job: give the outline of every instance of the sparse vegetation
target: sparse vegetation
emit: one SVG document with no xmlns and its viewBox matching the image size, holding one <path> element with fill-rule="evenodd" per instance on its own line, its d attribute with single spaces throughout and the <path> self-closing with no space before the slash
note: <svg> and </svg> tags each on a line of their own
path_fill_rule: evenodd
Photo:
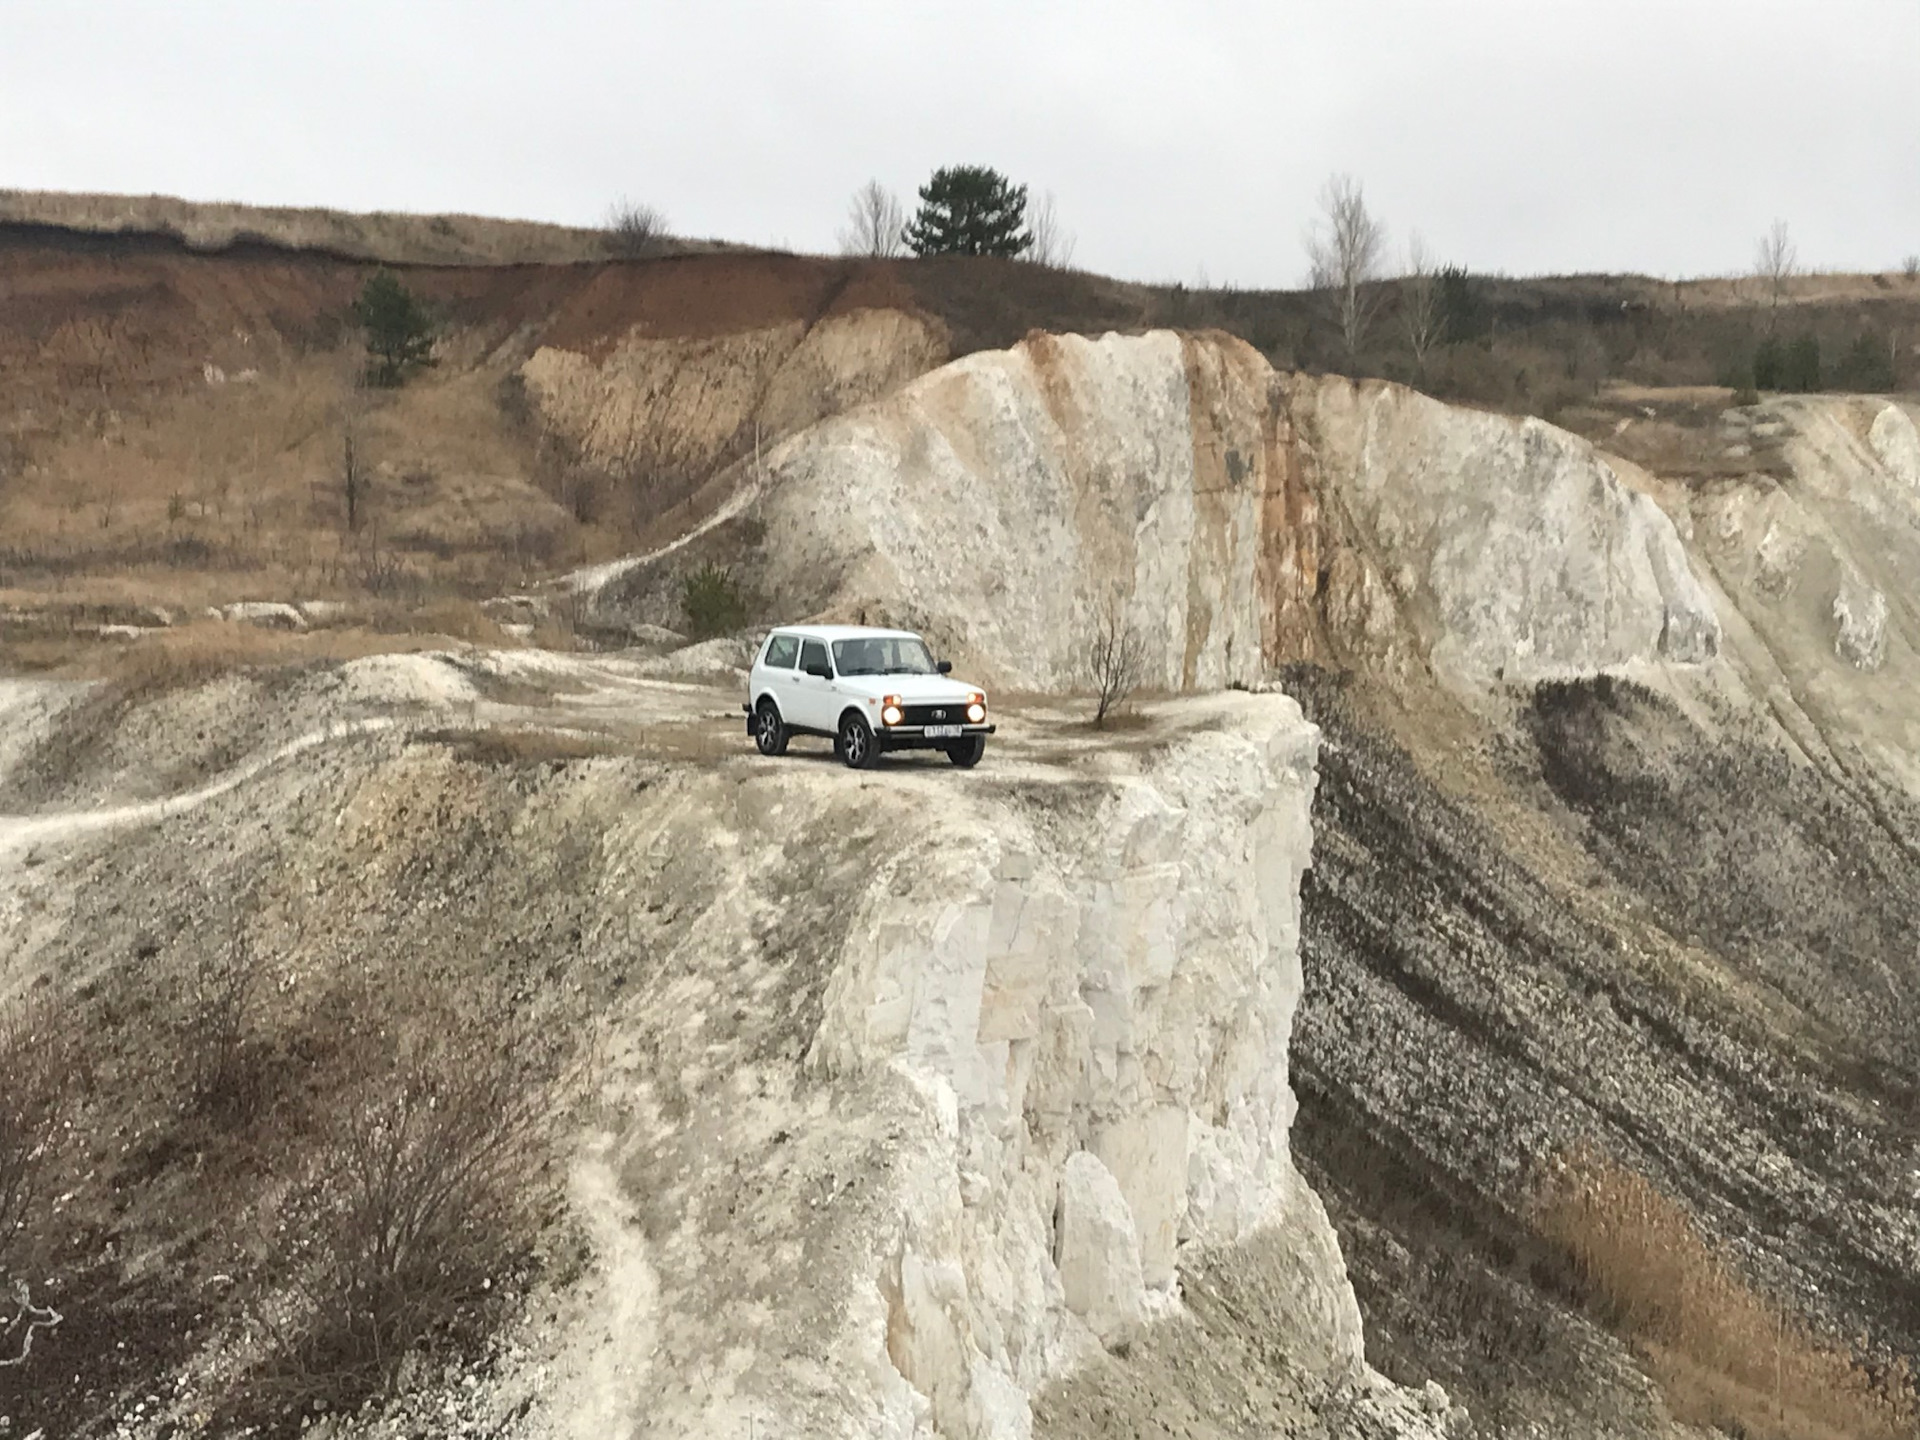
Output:
<svg viewBox="0 0 1920 1440">
<path fill-rule="evenodd" d="M 1306 243 L 1311 266 L 1310 284 L 1314 290 L 1328 292 L 1332 299 L 1348 361 L 1358 358 L 1380 300 L 1377 281 L 1386 243 L 1385 226 L 1368 211 L 1360 183 L 1348 175 L 1335 175 L 1326 182 L 1321 194 L 1322 219 L 1307 230 Z"/>
<path fill-rule="evenodd" d="M 1445 339 L 1445 318 L 1438 271 L 1419 236 L 1409 236 L 1405 268 L 1400 283 L 1402 328 L 1417 370 L 1424 376 L 1430 352 Z"/>
<path fill-rule="evenodd" d="M 415 370 L 433 364 L 433 350 L 437 328 L 421 301 L 389 271 L 380 270 L 366 282 L 353 308 L 354 321 L 362 328 L 369 357 L 367 380 L 375 386 L 396 388 Z"/>
<path fill-rule="evenodd" d="M 747 612 L 745 597 L 729 568 L 708 560 L 684 578 L 681 589 L 681 602 L 687 618 L 689 633 L 701 640 L 735 632 L 746 622 Z"/>
<path fill-rule="evenodd" d="M 887 258 L 904 254 L 906 249 L 904 234 L 906 219 L 904 209 L 897 197 L 876 179 L 871 179 L 856 191 L 849 204 L 848 223 L 839 233 L 838 238 L 841 254 Z"/>
<path fill-rule="evenodd" d="M 0 1074 L 6 1081 L 0 1088 L 0 1279 L 7 1278 L 16 1246 L 35 1215 L 53 1151 L 79 1097 L 83 1058 L 77 1037 L 60 1008 L 49 1001 L 27 1001 L 0 1010 Z"/>
<path fill-rule="evenodd" d="M 49 1001 L 35 1000 L 0 1008 L 0 1161 L 0 1367 L 14 1368 L 29 1361 L 36 1334 L 61 1323 L 61 1315 L 32 1299 L 30 1241 L 48 1203 L 45 1184 L 82 1092 L 85 1054 L 78 1034 L 62 1008 Z"/>
<path fill-rule="evenodd" d="M 658 253 L 668 237 L 666 216 L 658 207 L 622 198 L 610 207 L 605 224 L 606 245 L 609 253 L 624 258 L 639 258 Z"/>
<path fill-rule="evenodd" d="M 1030 251 L 1035 237 L 1025 227 L 1028 187 L 1016 184 L 996 170 L 987 167 L 964 165 L 939 168 L 919 192 L 920 206 L 905 230 L 905 241 L 917 256 L 955 254 L 1018 257 Z"/>
<path fill-rule="evenodd" d="M 1144 649 L 1137 631 L 1130 621 L 1124 600 L 1114 595 L 1098 610 L 1086 652 L 1086 671 L 1095 693 L 1094 726 L 1102 729 L 1139 686 L 1144 663 Z"/>
<path fill-rule="evenodd" d="M 238 1126 L 257 1118 L 267 1093 L 263 1059 L 253 1042 L 254 1011 L 260 986 L 260 972 L 245 931 L 235 924 L 225 943 L 206 947 L 189 973 L 185 990 L 186 1009 L 180 1048 L 189 1066 L 191 1098 L 194 1105 L 223 1125 Z"/>
<path fill-rule="evenodd" d="M 423 990 L 370 998 L 356 1009 L 384 1019 L 385 1034 L 368 1034 L 349 1062 L 361 1078 L 328 1117 L 319 1148 L 293 1202 L 288 1230 L 303 1248 L 292 1316 L 268 1321 L 277 1354 L 261 1385 L 265 1394 L 302 1409 L 318 1398 L 331 1408 L 350 1407 L 391 1387 L 402 1358 L 424 1346 L 462 1347 L 481 1334 L 525 1256 L 551 1190 L 542 1138 L 562 1057 L 556 1041 L 536 1030 L 497 998 L 483 1015 L 457 1015 Z"/>
<path fill-rule="evenodd" d="M 1787 222 L 1777 218 L 1756 246 L 1754 273 L 1762 284 L 1769 304 L 1768 328 L 1773 326 L 1773 314 L 1778 308 L 1788 283 L 1797 270 L 1797 250 L 1791 239 Z"/>
<path fill-rule="evenodd" d="M 1076 244 L 1076 237 L 1064 227 L 1059 217 L 1055 196 L 1049 190 L 1036 200 L 1029 200 L 1024 218 L 1033 243 L 1023 258 L 1033 263 L 1050 268 L 1067 268 L 1071 263 Z"/>
<path fill-rule="evenodd" d="M 1683 1206 L 1642 1176 L 1584 1145 L 1559 1158 L 1536 1192 L 1531 1213 L 1540 1234 L 1563 1251 L 1581 1289 L 1604 1323 L 1635 1343 L 1681 1420 L 1763 1440 L 1894 1440 L 1911 1435 L 1920 1410 L 1905 1367 L 1896 1362 L 1876 1376 L 1851 1353 L 1813 1337 L 1801 1322 L 1758 1294 L 1713 1247 Z"/>
</svg>

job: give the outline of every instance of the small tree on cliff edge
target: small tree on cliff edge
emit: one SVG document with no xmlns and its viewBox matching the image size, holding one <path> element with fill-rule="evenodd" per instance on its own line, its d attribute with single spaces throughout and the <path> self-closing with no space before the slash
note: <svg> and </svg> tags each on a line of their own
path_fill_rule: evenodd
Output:
<svg viewBox="0 0 1920 1440">
<path fill-rule="evenodd" d="M 1033 235 L 1024 227 L 1028 190 L 988 167 L 957 166 L 940 168 L 919 191 L 920 207 L 905 231 L 906 244 L 918 255 L 961 254 L 1017 257 L 1033 246 Z"/>
<path fill-rule="evenodd" d="M 431 352 L 435 336 L 435 325 L 417 298 L 393 275 L 383 269 L 368 280 L 353 307 L 353 317 L 364 328 L 369 356 L 368 379 L 374 386 L 397 387 L 412 369 L 433 364 Z"/>
</svg>

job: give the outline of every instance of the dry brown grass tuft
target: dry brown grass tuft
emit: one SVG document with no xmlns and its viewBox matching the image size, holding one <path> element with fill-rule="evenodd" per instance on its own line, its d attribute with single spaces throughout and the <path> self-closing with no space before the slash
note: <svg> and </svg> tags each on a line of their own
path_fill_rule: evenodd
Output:
<svg viewBox="0 0 1920 1440">
<path fill-rule="evenodd" d="M 563 729 L 523 727 L 441 732 L 433 737 L 449 744 L 460 757 L 480 764 L 507 765 L 558 763 L 632 754 L 633 750 L 610 737 Z"/>
<path fill-rule="evenodd" d="M 1642 1176 L 1584 1143 L 1559 1157 L 1534 1194 L 1531 1219 L 1540 1234 L 1563 1251 L 1590 1303 L 1608 1326 L 1636 1345 L 1680 1420 L 1764 1440 L 1902 1440 L 1913 1435 L 1920 1408 L 1904 1362 L 1875 1376 L 1851 1352 L 1816 1338 L 1804 1323 L 1757 1293 L 1715 1249 L 1683 1206 Z"/>
</svg>

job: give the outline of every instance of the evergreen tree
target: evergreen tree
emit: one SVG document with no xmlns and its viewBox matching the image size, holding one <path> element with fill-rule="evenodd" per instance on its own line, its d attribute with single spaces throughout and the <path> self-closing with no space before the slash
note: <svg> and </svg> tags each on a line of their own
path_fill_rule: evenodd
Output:
<svg viewBox="0 0 1920 1440">
<path fill-rule="evenodd" d="M 1786 349 L 1782 363 L 1781 386 L 1783 390 L 1805 392 L 1818 391 L 1821 387 L 1821 357 L 1817 338 L 1810 333 L 1795 339 Z"/>
<path fill-rule="evenodd" d="M 435 336 L 434 322 L 416 297 L 391 273 L 383 270 L 370 277 L 353 307 L 353 317 L 365 331 L 370 360 L 368 378 L 371 383 L 384 387 L 398 386 L 412 369 L 433 363 L 431 352 Z"/>
<path fill-rule="evenodd" d="M 1439 338 L 1441 343 L 1458 343 L 1479 339 L 1489 331 L 1490 321 L 1477 286 L 1468 272 L 1459 265 L 1446 265 L 1437 274 L 1437 306 L 1439 314 Z"/>
<path fill-rule="evenodd" d="M 1859 392 L 1882 393 L 1893 390 L 1896 382 L 1892 351 L 1888 344 L 1869 332 L 1863 331 L 1856 338 L 1852 346 L 1836 367 L 1836 378 L 1841 388 Z"/>
<path fill-rule="evenodd" d="M 991 168 L 975 166 L 941 167 L 919 191 L 920 207 L 904 233 L 907 244 L 917 255 L 962 254 L 1015 257 L 1032 247 L 1034 238 L 1024 225 L 1027 190 Z"/>
</svg>

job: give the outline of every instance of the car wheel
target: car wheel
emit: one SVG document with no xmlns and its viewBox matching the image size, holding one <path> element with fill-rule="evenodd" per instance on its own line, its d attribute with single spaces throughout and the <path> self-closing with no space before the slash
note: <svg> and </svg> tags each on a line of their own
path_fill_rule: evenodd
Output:
<svg viewBox="0 0 1920 1440">
<path fill-rule="evenodd" d="M 786 752 L 790 735 L 771 696 L 762 698 L 756 710 L 755 744 L 763 756 L 776 757 Z"/>
<path fill-rule="evenodd" d="M 946 752 L 951 762 L 959 768 L 972 768 L 978 764 L 984 754 L 985 736 L 977 735 L 962 740 L 948 747 Z"/>
<path fill-rule="evenodd" d="M 871 728 L 862 716 L 855 712 L 848 712 L 842 719 L 836 738 L 836 754 L 850 768 L 859 769 L 870 768 L 877 758 L 878 750 Z"/>
</svg>

